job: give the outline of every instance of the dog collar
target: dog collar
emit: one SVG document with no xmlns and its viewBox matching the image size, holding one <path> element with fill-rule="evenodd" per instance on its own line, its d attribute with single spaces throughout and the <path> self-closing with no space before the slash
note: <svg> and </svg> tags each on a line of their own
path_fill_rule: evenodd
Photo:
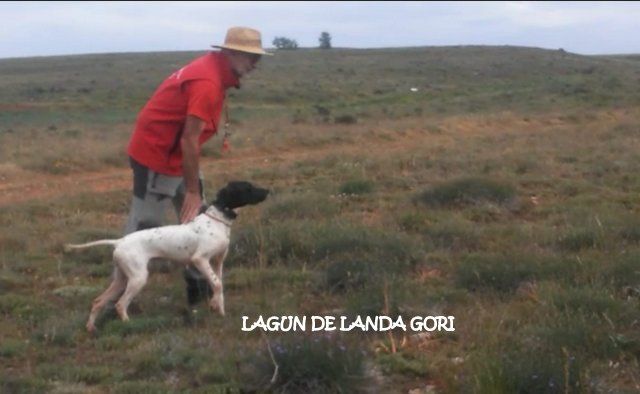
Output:
<svg viewBox="0 0 640 394">
<path fill-rule="evenodd" d="M 224 224 L 229 227 L 231 227 L 232 223 L 229 221 L 216 217 L 212 215 L 207 212 L 203 213 L 210 218 L 214 220 Z"/>
</svg>

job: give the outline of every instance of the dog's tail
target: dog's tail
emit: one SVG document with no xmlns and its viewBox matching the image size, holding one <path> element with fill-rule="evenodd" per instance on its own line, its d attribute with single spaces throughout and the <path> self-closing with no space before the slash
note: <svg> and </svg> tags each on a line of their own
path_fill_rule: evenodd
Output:
<svg viewBox="0 0 640 394">
<path fill-rule="evenodd" d="M 106 239 L 104 240 L 100 240 L 83 244 L 66 244 L 63 249 L 67 252 L 68 252 L 74 249 L 81 249 L 102 245 L 115 245 L 121 240 L 119 239 Z"/>
</svg>

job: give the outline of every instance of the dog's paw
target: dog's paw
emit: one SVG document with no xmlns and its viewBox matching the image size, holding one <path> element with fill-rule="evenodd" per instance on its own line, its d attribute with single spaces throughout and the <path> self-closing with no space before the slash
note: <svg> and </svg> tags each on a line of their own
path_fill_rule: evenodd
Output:
<svg viewBox="0 0 640 394">
<path fill-rule="evenodd" d="M 215 297 L 210 301 L 210 306 L 212 310 L 218 312 L 221 316 L 225 316 L 224 300 L 220 297 Z"/>
</svg>

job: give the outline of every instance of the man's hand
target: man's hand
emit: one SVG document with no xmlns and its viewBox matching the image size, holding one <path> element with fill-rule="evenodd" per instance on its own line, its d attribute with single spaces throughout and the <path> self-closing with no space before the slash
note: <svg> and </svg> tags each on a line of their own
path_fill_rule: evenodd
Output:
<svg viewBox="0 0 640 394">
<path fill-rule="evenodd" d="M 182 205 L 181 212 L 180 222 L 185 223 L 189 222 L 197 216 L 200 209 L 202 205 L 202 200 L 199 192 L 187 192 Z"/>
<path fill-rule="evenodd" d="M 180 143 L 183 156 L 183 174 L 186 192 L 181 211 L 180 219 L 181 223 L 185 223 L 194 219 L 197 215 L 199 210 L 202 205 L 202 201 L 198 175 L 199 173 L 199 153 L 198 140 L 201 133 L 205 126 L 205 122 L 194 116 L 188 115 L 185 124 Z"/>
</svg>

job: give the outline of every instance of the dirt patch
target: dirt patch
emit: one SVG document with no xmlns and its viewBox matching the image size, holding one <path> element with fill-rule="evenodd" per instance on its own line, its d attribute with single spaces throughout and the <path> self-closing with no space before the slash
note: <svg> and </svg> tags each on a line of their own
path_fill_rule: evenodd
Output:
<svg viewBox="0 0 640 394">
<path fill-rule="evenodd" d="M 557 114 L 548 114 L 529 117 L 511 113 L 471 116 L 457 116 L 443 119 L 437 122 L 437 126 L 446 132 L 442 135 L 429 134 L 419 127 L 414 127 L 401 133 L 394 134 L 394 140 L 383 139 L 379 141 L 366 136 L 352 142 L 314 147 L 287 148 L 278 152 L 258 150 L 254 148 L 236 150 L 220 159 L 203 158 L 201 164 L 202 170 L 209 176 L 216 176 L 232 170 L 261 167 L 323 157 L 329 154 L 335 155 L 346 154 L 364 154 L 373 155 L 416 148 L 416 140 L 428 138 L 430 143 L 456 143 L 448 136 L 453 135 L 476 135 L 499 134 L 533 130 L 543 131 L 562 125 L 567 125 L 577 122 Z M 0 167 L 0 207 L 32 200 L 42 200 L 84 193 L 101 193 L 120 190 L 128 190 L 131 186 L 131 176 L 129 168 L 109 169 L 99 172 L 81 173 L 59 176 L 23 170 L 12 163 L 2 163 Z M 635 111 L 627 109 L 618 111 L 607 111 L 591 114 L 588 120 L 591 125 L 617 122 L 635 117 Z"/>
</svg>

